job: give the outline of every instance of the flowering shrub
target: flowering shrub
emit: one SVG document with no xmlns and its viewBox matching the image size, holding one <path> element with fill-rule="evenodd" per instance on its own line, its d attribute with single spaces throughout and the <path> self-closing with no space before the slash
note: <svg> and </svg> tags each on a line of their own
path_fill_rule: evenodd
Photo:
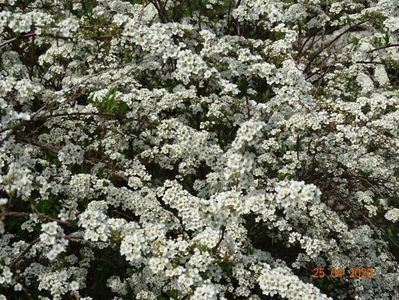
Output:
<svg viewBox="0 0 399 300">
<path fill-rule="evenodd" d="M 0 112 L 0 299 L 307 299 L 392 299 L 399 288 L 398 256 L 399 184 L 399 2 L 395 0 L 176 0 L 123 1 L 119 0 L 50 1 L 46 0 L 1 0 L 0 5 Z M 311 270 L 315 267 L 373 267 L 375 275 L 370 279 L 311 279 Z"/>
</svg>

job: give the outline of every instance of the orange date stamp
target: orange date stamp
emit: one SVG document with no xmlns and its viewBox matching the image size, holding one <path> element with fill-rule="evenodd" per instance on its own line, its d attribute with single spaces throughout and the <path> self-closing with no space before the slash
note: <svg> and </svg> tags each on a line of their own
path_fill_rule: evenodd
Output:
<svg viewBox="0 0 399 300">
<path fill-rule="evenodd" d="M 374 269 L 371 267 L 357 267 L 349 268 L 348 272 L 345 272 L 345 269 L 342 267 L 335 267 L 328 270 L 323 267 L 316 267 L 312 269 L 312 278 L 315 279 L 322 279 L 326 277 L 335 278 L 341 278 L 345 277 L 351 279 L 368 279 L 373 278 L 374 274 Z"/>
</svg>

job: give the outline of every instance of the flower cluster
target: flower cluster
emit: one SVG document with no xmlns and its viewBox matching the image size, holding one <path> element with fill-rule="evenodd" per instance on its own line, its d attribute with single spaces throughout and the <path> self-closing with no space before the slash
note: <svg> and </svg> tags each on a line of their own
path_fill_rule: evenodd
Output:
<svg viewBox="0 0 399 300">
<path fill-rule="evenodd" d="M 54 260 L 58 255 L 66 250 L 66 246 L 68 245 L 68 241 L 63 238 L 64 234 L 63 229 L 58 226 L 56 222 L 47 223 L 41 225 L 43 234 L 40 235 L 40 242 L 49 247 L 49 251 L 46 255 L 49 260 Z"/>
<path fill-rule="evenodd" d="M 0 0 L 0 299 L 204 299 L 265 299 L 271 297 L 290 299 L 392 299 L 399 288 L 399 203 L 399 78 L 399 6 L 396 0 L 329 1 L 311 0 L 236 0 L 152 1 L 98 0 L 94 1 Z M 374 267 L 374 278 L 359 280 L 311 281 L 311 271 L 315 266 Z"/>
</svg>

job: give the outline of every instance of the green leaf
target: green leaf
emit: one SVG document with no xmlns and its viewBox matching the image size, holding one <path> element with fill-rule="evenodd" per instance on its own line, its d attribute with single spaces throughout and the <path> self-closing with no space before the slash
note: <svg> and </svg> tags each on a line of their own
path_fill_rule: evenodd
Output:
<svg viewBox="0 0 399 300">
<path fill-rule="evenodd" d="M 177 300 L 179 299 L 179 294 L 178 290 L 172 290 L 167 292 L 168 296 L 172 299 Z"/>
<path fill-rule="evenodd" d="M 119 100 L 116 96 L 117 92 L 117 88 L 113 87 L 108 91 L 104 97 L 104 98 L 100 99 L 91 97 L 89 100 L 98 108 L 101 113 L 116 115 L 121 115 L 125 114 L 128 110 L 128 105 L 124 102 Z"/>
<path fill-rule="evenodd" d="M 352 42 L 354 45 L 358 45 L 360 41 L 360 39 L 356 37 L 352 37 Z"/>
</svg>

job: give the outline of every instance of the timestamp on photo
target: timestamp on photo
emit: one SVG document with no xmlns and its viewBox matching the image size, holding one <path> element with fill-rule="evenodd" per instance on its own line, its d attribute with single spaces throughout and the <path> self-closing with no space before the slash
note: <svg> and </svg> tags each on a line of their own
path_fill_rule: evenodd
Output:
<svg viewBox="0 0 399 300">
<path fill-rule="evenodd" d="M 351 267 L 346 271 L 347 268 L 341 267 L 334 267 L 329 269 L 322 267 L 316 267 L 312 269 L 311 274 L 312 279 L 322 279 L 327 277 L 332 278 L 338 278 L 361 279 L 369 279 L 373 278 L 375 273 L 373 267 Z"/>
</svg>

